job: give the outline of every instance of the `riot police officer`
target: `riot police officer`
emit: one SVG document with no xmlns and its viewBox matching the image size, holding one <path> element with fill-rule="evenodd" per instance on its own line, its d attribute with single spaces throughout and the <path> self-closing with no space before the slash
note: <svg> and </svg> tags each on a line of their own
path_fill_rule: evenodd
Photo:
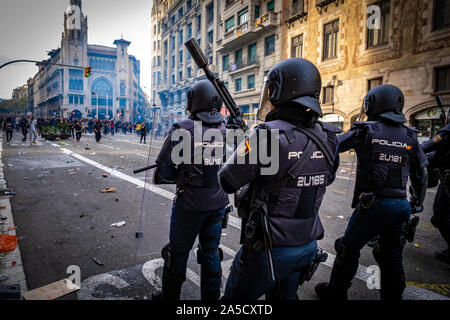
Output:
<svg viewBox="0 0 450 320">
<path fill-rule="evenodd" d="M 267 299 L 296 299 L 298 287 L 318 253 L 317 240 L 323 238 L 324 232 L 318 213 L 327 185 L 332 183 L 339 161 L 336 157 L 338 128 L 318 121 L 322 114 L 319 98 L 321 89 L 321 75 L 313 64 L 305 59 L 291 58 L 276 64 L 267 75 L 262 93 L 258 117 L 265 122 L 257 126 L 227 161 L 219 173 L 220 184 L 227 193 L 240 192 L 235 196 L 240 198 L 243 192 L 249 193 L 247 203 L 251 203 L 249 210 L 243 210 L 238 202 L 238 212 L 243 221 L 241 241 L 243 245 L 235 257 L 225 290 L 224 300 L 256 300 L 265 294 Z M 278 170 L 274 168 L 273 172 L 265 171 L 269 167 L 259 155 L 266 153 L 271 154 L 279 153 Z M 272 251 L 274 278 L 271 274 L 271 259 L 266 259 Z M 261 211 L 267 218 L 267 224 L 260 217 Z M 278 147 L 272 148 L 273 141 L 279 141 Z M 251 157 L 256 157 L 258 161 L 250 161 Z"/>
<path fill-rule="evenodd" d="M 429 170 L 430 179 L 436 182 L 431 186 L 429 182 L 429 187 L 434 187 L 440 182 L 433 205 L 433 217 L 431 218 L 431 222 L 439 231 L 450 249 L 450 193 L 450 124 L 446 124 L 438 133 L 436 137 L 423 143 L 422 148 L 427 155 L 429 154 L 430 163 Z M 449 248 L 436 254 L 437 258 L 449 264 L 450 264 L 450 255 Z"/>
<path fill-rule="evenodd" d="M 162 286 L 162 294 L 156 297 L 166 300 L 176 300 L 180 298 L 181 288 L 185 278 L 188 257 L 195 240 L 199 235 L 199 245 L 197 253 L 197 260 L 201 267 L 201 299 L 206 300 L 218 300 L 220 296 L 221 278 L 222 274 L 221 261 L 223 254 L 219 247 L 225 210 L 229 202 L 228 196 L 219 186 L 217 179 L 217 172 L 224 159 L 223 155 L 212 153 L 213 158 L 205 158 L 205 149 L 215 145 L 223 149 L 226 131 L 221 111 L 222 101 L 211 83 L 205 79 L 193 85 L 187 93 L 187 104 L 186 111 L 189 115 L 189 119 L 174 124 L 156 160 L 157 168 L 155 175 L 155 183 L 162 183 L 162 179 L 176 183 L 177 187 L 176 196 L 173 205 L 170 227 L 170 243 L 162 249 L 162 256 L 165 262 L 163 271 Z M 190 137 L 194 137 L 194 133 L 203 135 L 208 130 L 214 130 L 220 134 L 210 139 L 206 138 L 200 143 L 194 138 L 190 141 L 174 137 L 178 130 L 188 132 Z M 176 163 L 172 157 L 172 151 L 179 143 L 183 143 L 183 148 L 191 150 L 188 161 Z M 194 158 L 201 153 L 201 160 L 198 164 Z M 194 128 L 201 121 L 200 130 Z M 186 150 L 180 152 L 185 154 Z"/>
<path fill-rule="evenodd" d="M 417 140 L 417 130 L 403 125 L 406 121 L 403 112 L 404 96 L 400 89 L 391 85 L 381 85 L 369 91 L 364 100 L 362 112 L 366 114 L 369 122 L 356 122 L 346 134 L 339 136 L 339 153 L 354 148 L 358 159 L 357 173 L 352 208 L 356 208 L 350 220 L 343 237 L 336 240 L 335 249 L 337 253 L 329 283 L 321 283 L 316 286 L 315 291 L 321 299 L 347 299 L 347 292 L 356 273 L 361 249 L 373 238 L 379 234 L 379 247 L 373 254 L 381 269 L 381 298 L 386 300 L 401 299 L 405 284 L 405 280 L 402 259 L 402 253 L 406 238 L 407 225 L 411 213 L 417 213 L 423 210 L 422 206 L 426 191 L 427 174 L 426 170 L 427 160 Z M 411 181 L 413 196 L 410 204 L 407 199 L 406 187 L 409 175 Z"/>
</svg>

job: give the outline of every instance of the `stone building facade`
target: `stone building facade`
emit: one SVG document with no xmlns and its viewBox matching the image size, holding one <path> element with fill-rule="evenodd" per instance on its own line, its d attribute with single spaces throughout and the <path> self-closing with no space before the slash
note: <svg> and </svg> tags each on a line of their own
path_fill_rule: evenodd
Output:
<svg viewBox="0 0 450 320">
<path fill-rule="evenodd" d="M 28 96 L 28 85 L 24 85 L 19 87 L 18 87 L 13 90 L 12 97 L 13 100 L 19 100 L 20 98 Z"/>
<path fill-rule="evenodd" d="M 252 114 L 257 110 L 264 77 L 274 64 L 279 61 L 282 44 L 282 39 L 280 35 L 283 2 L 279 0 L 252 0 L 248 1 L 230 0 L 220 1 L 220 14 L 221 18 L 219 22 L 217 44 L 218 52 L 217 61 L 220 77 L 228 86 L 229 91 L 248 120 L 256 118 Z"/>
<path fill-rule="evenodd" d="M 91 77 L 85 78 L 82 69 L 55 65 L 41 64 L 38 73 L 28 81 L 30 97 L 29 96 L 30 109 L 38 116 L 88 117 L 111 118 L 120 119 L 125 121 L 140 120 L 145 117 L 147 104 L 144 93 L 140 86 L 140 62 L 133 56 L 128 54 L 128 48 L 131 43 L 123 39 L 119 39 L 114 42 L 115 47 L 88 44 L 88 21 L 82 10 L 82 0 L 69 0 L 73 10 L 64 14 L 64 31 L 62 35 L 60 48 L 53 50 L 49 53 L 50 58 L 45 61 L 59 64 L 82 67 L 90 66 L 92 70 Z"/>
<path fill-rule="evenodd" d="M 417 127 L 424 136 L 433 136 L 440 125 L 435 101 L 432 95 L 438 93 L 442 94 L 444 104 L 450 104 L 450 1 L 440 0 L 283 0 L 282 35 L 281 59 L 297 56 L 305 58 L 313 62 L 321 72 L 323 85 L 322 98 L 325 121 L 334 123 L 346 130 L 355 121 L 360 111 L 363 98 L 369 89 L 380 84 L 392 84 L 401 88 L 405 95 L 405 111 L 409 125 Z"/>
<path fill-rule="evenodd" d="M 216 72 L 217 27 L 219 20 L 219 1 L 213 0 L 186 0 L 182 1 L 164 0 L 155 0 L 153 5 L 152 14 L 152 100 L 154 111 L 158 112 L 158 123 L 165 129 L 169 128 L 172 124 L 185 118 L 186 93 L 193 83 L 205 76 L 199 70 L 183 44 L 191 38 L 195 38 L 206 55 L 210 63 L 212 72 Z"/>
</svg>

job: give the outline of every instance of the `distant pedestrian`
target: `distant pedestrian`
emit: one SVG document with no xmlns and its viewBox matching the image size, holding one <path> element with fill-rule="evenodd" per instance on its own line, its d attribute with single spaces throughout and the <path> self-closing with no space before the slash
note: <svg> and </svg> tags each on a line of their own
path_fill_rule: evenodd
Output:
<svg viewBox="0 0 450 320">
<path fill-rule="evenodd" d="M 23 140 L 21 141 L 25 142 L 27 138 L 29 126 L 28 120 L 24 117 L 22 117 L 22 119 L 20 121 L 20 126 L 23 136 Z"/>
<path fill-rule="evenodd" d="M 35 144 L 36 144 L 36 139 L 38 135 L 37 130 L 37 119 L 32 116 L 30 116 L 30 120 L 29 124 L 30 130 L 30 145 Z"/>
<path fill-rule="evenodd" d="M 82 134 L 82 125 L 81 121 L 79 121 L 75 120 L 74 125 L 74 129 L 76 137 L 77 144 L 79 141 L 80 143 L 80 141 Z"/>
<path fill-rule="evenodd" d="M 97 119 L 93 128 L 94 132 L 95 132 L 95 136 L 96 142 L 101 144 L 101 139 L 102 123 L 101 125 L 100 120 Z"/>
<path fill-rule="evenodd" d="M 7 140 L 7 144 L 11 143 L 13 131 L 13 126 L 12 119 L 9 117 L 8 117 L 5 124 L 5 129 Z"/>
<path fill-rule="evenodd" d="M 140 139 L 140 143 L 142 143 L 143 138 L 144 140 L 144 144 L 146 144 L 147 128 L 145 123 L 142 123 L 140 127 L 140 133 L 141 137 Z"/>
</svg>

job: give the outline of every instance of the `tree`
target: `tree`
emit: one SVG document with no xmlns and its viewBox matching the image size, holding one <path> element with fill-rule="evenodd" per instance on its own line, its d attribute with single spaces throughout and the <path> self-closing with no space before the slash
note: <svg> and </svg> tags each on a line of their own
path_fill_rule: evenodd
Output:
<svg viewBox="0 0 450 320">
<path fill-rule="evenodd" d="M 0 102 L 0 113 L 26 113 L 28 110 L 28 98 L 29 97 L 25 96 L 17 100 L 4 100 Z"/>
</svg>

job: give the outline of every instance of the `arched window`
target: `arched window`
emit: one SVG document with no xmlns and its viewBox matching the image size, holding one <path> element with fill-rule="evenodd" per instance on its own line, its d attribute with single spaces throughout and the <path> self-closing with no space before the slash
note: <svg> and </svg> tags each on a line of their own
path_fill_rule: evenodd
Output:
<svg viewBox="0 0 450 320">
<path fill-rule="evenodd" d="M 108 99 L 108 106 L 112 106 L 113 96 L 113 88 L 110 82 L 103 78 L 96 80 L 93 84 L 91 89 L 92 95 L 92 106 L 96 106 L 97 104 L 97 96 L 98 98 L 98 105 L 101 106 L 106 106 L 107 101 Z"/>
</svg>

